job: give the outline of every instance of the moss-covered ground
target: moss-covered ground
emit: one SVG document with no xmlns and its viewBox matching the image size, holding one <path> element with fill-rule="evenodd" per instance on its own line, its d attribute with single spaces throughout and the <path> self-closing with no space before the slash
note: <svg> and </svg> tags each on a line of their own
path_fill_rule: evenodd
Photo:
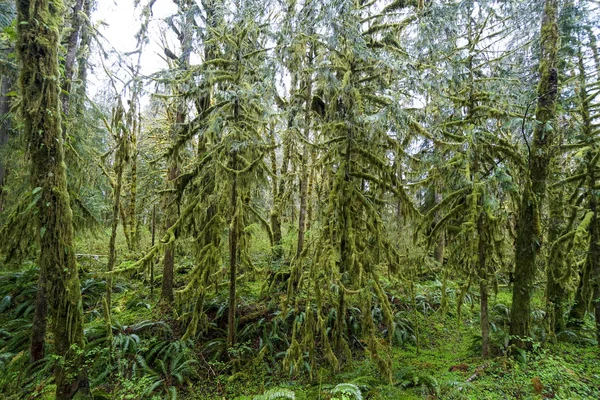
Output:
<svg viewBox="0 0 600 400">
<path fill-rule="evenodd" d="M 186 306 L 180 304 L 168 313 L 159 305 L 160 283 L 159 265 L 155 282 L 149 282 L 147 271 L 118 277 L 114 284 L 112 323 L 109 335 L 103 315 L 102 303 L 105 287 L 103 271 L 106 261 L 103 252 L 105 237 L 87 237 L 79 243 L 81 279 L 85 315 L 86 361 L 95 397 L 99 399 L 273 399 L 278 398 L 317 399 L 400 399 L 600 399 L 600 351 L 595 341 L 591 315 L 580 330 L 563 332 L 554 339 L 547 334 L 540 289 L 533 305 L 534 335 L 533 352 L 509 352 L 507 335 L 510 307 L 510 288 L 502 287 L 490 300 L 492 358 L 480 358 L 479 313 L 477 293 L 465 295 L 459 322 L 456 307 L 456 285 L 448 284 L 449 312 L 440 311 L 441 285 L 437 281 L 424 279 L 414 287 L 414 300 L 402 282 L 394 279 L 384 282 L 394 311 L 396 326 L 392 349 L 393 383 L 385 381 L 360 341 L 353 341 L 354 360 L 347 360 L 342 370 L 335 372 L 321 359 L 314 367 L 307 363 L 300 369 L 285 372 L 282 367 L 294 319 L 294 309 L 285 314 L 280 307 L 285 291 L 267 297 L 264 277 L 259 275 L 240 286 L 238 344 L 230 350 L 225 343 L 227 310 L 226 286 L 209 297 L 207 304 L 208 323 L 204 332 L 194 340 L 182 341 Z M 29 264 L 0 276 L 0 397 L 8 399 L 51 399 L 54 391 L 52 369 L 56 359 L 52 354 L 53 337 L 49 335 L 47 344 L 48 356 L 38 364 L 29 365 L 27 356 L 37 272 L 35 265 Z M 182 286 L 193 262 L 181 255 L 177 270 L 177 286 Z M 128 252 L 120 238 L 121 263 L 137 256 Z M 373 308 L 373 319 L 378 320 L 380 310 Z"/>
</svg>

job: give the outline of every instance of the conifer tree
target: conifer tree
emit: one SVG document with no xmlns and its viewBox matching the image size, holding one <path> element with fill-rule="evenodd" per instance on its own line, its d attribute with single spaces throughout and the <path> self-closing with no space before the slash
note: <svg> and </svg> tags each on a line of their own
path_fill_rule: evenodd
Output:
<svg viewBox="0 0 600 400">
<path fill-rule="evenodd" d="M 63 359 L 56 365 L 56 399 L 90 398 L 89 382 L 83 363 L 83 315 L 80 288 L 73 242 L 72 214 L 67 186 L 60 112 L 60 75 L 58 67 L 58 47 L 63 8 L 62 1 L 21 0 L 17 3 L 18 17 L 18 54 L 21 65 L 20 82 L 23 106 L 21 110 L 24 123 L 24 133 L 28 141 L 31 158 L 31 175 L 33 190 L 41 194 L 37 202 L 37 226 L 40 244 L 40 254 L 39 261 L 41 273 L 46 275 L 49 308 L 52 316 L 52 331 L 54 335 L 56 353 Z"/>
<path fill-rule="evenodd" d="M 510 333 L 512 338 L 511 342 L 519 347 L 529 347 L 530 323 L 531 300 L 536 272 L 536 259 L 542 240 L 541 223 L 540 219 L 546 193 L 546 183 L 553 154 L 556 137 L 556 129 L 554 122 L 556 115 L 556 101 L 558 93 L 558 75 L 557 66 L 558 32 L 557 22 L 558 2 L 554 0 L 545 0 L 541 29 L 541 51 L 539 72 L 540 74 L 537 92 L 537 104 L 535 114 L 536 123 L 528 156 L 528 175 L 519 205 L 515 257 L 515 280 L 511 313 Z"/>
</svg>

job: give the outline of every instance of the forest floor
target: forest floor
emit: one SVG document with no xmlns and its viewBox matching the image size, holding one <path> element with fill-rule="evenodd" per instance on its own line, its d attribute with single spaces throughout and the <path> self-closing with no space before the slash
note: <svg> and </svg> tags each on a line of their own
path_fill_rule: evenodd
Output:
<svg viewBox="0 0 600 400">
<path fill-rule="evenodd" d="M 391 354 L 393 383 L 386 382 L 360 342 L 353 343 L 354 358 L 335 374 L 324 362 L 312 367 L 307 363 L 302 371 L 283 371 L 282 367 L 295 314 L 284 315 L 279 310 L 279 298 L 264 295 L 263 278 L 242 286 L 239 291 L 239 316 L 256 314 L 238 327 L 238 345 L 233 349 L 227 349 L 223 322 L 226 318 L 226 291 L 210 299 L 206 305 L 209 329 L 199 340 L 180 340 L 184 330 L 180 321 L 185 320 L 185 306 L 182 314 L 164 312 L 159 305 L 160 281 L 158 276 L 151 295 L 150 286 L 144 274 L 117 277 L 114 284 L 111 330 L 107 332 L 102 303 L 106 281 L 101 273 L 105 260 L 92 258 L 79 259 L 83 269 L 81 281 L 86 324 L 87 364 L 96 399 L 187 399 L 226 400 L 291 398 L 313 400 L 394 399 L 600 399 L 600 352 L 594 338 L 593 320 L 589 315 L 580 331 L 565 331 L 554 341 L 546 336 L 542 298 L 536 298 L 533 307 L 535 341 L 531 352 L 507 355 L 510 296 L 508 288 L 502 288 L 490 300 L 490 319 L 492 330 L 492 358 L 481 359 L 478 299 L 474 293 L 465 296 L 459 321 L 456 308 L 457 286 L 449 285 L 449 312 L 442 313 L 440 307 L 440 283 L 434 280 L 424 280 L 413 288 L 413 299 L 401 283 L 384 281 L 395 313 L 396 333 Z M 0 399 L 51 399 L 54 388 L 51 370 L 55 359 L 50 356 L 34 366 L 28 365 L 27 356 L 37 272 L 33 264 L 16 271 L 0 274 Z M 193 262 L 181 257 L 177 273 L 177 284 L 183 285 Z M 85 254 L 101 254 L 101 249 L 88 247 Z M 48 339 L 49 354 L 52 347 L 51 334 Z M 107 337 L 111 338 L 111 351 L 107 345 Z"/>
</svg>

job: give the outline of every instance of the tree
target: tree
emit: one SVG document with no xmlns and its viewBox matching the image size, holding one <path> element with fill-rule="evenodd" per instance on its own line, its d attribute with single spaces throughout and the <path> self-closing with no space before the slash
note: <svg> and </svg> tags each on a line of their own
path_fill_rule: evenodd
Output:
<svg viewBox="0 0 600 400">
<path fill-rule="evenodd" d="M 558 93 L 558 75 L 557 66 L 558 32 L 557 20 L 558 4 L 557 0 L 545 0 L 541 29 L 541 50 L 539 72 L 540 76 L 537 91 L 537 104 L 535 114 L 536 125 L 534 127 L 532 144 L 528 144 L 528 176 L 521 197 L 518 214 L 515 256 L 515 280 L 511 313 L 510 333 L 512 338 L 511 343 L 522 348 L 529 346 L 527 339 L 530 334 L 530 322 L 531 300 L 536 272 L 536 259 L 542 240 L 541 223 L 540 219 L 546 191 L 546 181 L 553 156 L 556 134 L 554 123 L 556 116 L 556 101 Z"/>
<path fill-rule="evenodd" d="M 37 229 L 40 246 L 39 262 L 41 273 L 46 275 L 49 308 L 51 313 L 56 352 L 63 360 L 56 365 L 56 399 L 87 398 L 91 397 L 86 371 L 83 367 L 83 315 L 80 288 L 73 242 L 72 213 L 68 194 L 61 125 L 60 104 L 60 74 L 58 66 L 58 47 L 63 8 L 62 2 L 43 0 L 21 0 L 17 2 L 18 20 L 18 55 L 21 66 L 20 85 L 23 105 L 21 109 L 24 126 L 24 133 L 28 141 L 31 160 L 31 178 L 34 191 L 40 194 L 37 204 Z"/>
<path fill-rule="evenodd" d="M 0 84 L 0 155 L 2 156 L 0 162 L 0 213 L 4 208 L 5 197 L 3 193 L 3 188 L 5 184 L 7 172 L 7 165 L 5 165 L 5 149 L 9 140 L 11 129 L 11 119 L 9 114 L 11 105 L 9 94 L 15 81 L 15 72 L 10 63 L 2 63 L 0 70 L 1 75 Z M 14 2 L 7 1 L 0 4 L 0 30 L 4 30 L 9 27 L 15 16 Z M 3 60 L 7 59 L 8 51 L 4 49 L 0 54 Z M 7 40 L 1 40 L 0 44 L 8 46 Z"/>
</svg>

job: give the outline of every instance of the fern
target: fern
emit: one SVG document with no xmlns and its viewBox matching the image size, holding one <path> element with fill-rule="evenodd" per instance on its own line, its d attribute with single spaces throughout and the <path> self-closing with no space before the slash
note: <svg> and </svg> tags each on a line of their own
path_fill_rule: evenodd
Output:
<svg viewBox="0 0 600 400">
<path fill-rule="evenodd" d="M 363 399 L 361 391 L 357 385 L 349 383 L 340 383 L 331 390 L 331 394 L 334 395 L 332 399 L 336 399 L 351 400 L 349 399 L 361 400 Z"/>
<path fill-rule="evenodd" d="M 289 389 L 281 388 L 274 388 L 276 389 L 271 389 L 260 395 L 253 397 L 253 400 L 267 400 L 288 399 L 295 400 L 295 392 Z"/>
</svg>

